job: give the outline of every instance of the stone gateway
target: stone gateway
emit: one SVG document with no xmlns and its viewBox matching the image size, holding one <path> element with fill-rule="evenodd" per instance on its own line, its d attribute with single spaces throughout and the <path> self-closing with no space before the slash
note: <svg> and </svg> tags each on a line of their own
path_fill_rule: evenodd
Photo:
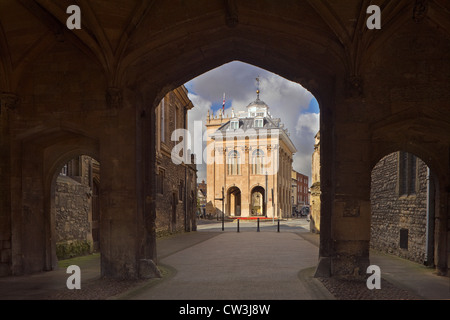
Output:
<svg viewBox="0 0 450 320">
<path fill-rule="evenodd" d="M 434 242 L 433 261 L 438 274 L 447 274 L 449 262 L 450 137 L 450 58 L 450 2 L 438 0 L 418 1 L 403 0 L 395 1 L 380 0 L 381 30 L 367 28 L 367 1 L 234 1 L 212 0 L 186 1 L 80 1 L 81 29 L 69 30 L 66 26 L 68 4 L 57 0 L 39 1 L 2 0 L 0 4 L 0 275 L 21 275 L 56 269 L 55 227 L 52 211 L 52 183 L 63 164 L 79 155 L 88 155 L 101 163 L 101 183 L 98 195 L 101 214 L 100 223 L 101 277 L 134 279 L 142 276 L 141 261 L 156 261 L 157 210 L 159 205 L 160 169 L 164 169 L 157 152 L 158 115 L 156 110 L 163 97 L 196 76 L 231 61 L 238 60 L 261 67 L 302 85 L 317 98 L 320 108 L 320 239 L 318 274 L 330 276 L 363 275 L 370 264 L 369 251 L 371 244 L 371 175 L 373 167 L 384 157 L 394 152 L 405 151 L 422 159 L 430 169 L 435 182 Z M 174 226 L 178 229 L 180 203 L 176 188 L 181 182 L 171 181 L 164 199 L 173 203 Z M 249 212 L 250 206 L 241 189 L 241 214 Z M 250 187 L 257 193 L 265 183 L 256 181 Z M 239 199 L 238 192 L 229 185 L 227 193 Z"/>
</svg>

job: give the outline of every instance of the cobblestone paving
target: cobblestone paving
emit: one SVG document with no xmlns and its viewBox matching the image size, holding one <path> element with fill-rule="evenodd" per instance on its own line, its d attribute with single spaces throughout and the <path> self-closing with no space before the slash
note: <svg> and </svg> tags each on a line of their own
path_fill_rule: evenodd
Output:
<svg viewBox="0 0 450 320">
<path fill-rule="evenodd" d="M 105 300 L 113 297 L 119 294 L 121 294 L 131 289 L 144 284 L 150 280 L 124 280 L 102 279 L 96 279 L 98 280 L 93 280 L 83 286 L 81 290 L 69 290 L 65 289 L 52 294 L 48 296 L 48 300 Z"/>
<path fill-rule="evenodd" d="M 318 278 L 322 283 L 337 300 L 419 300 L 423 298 L 417 296 L 410 292 L 399 288 L 381 278 L 381 289 L 368 290 L 364 281 L 356 281 L 328 278 Z M 112 298 L 117 295 L 122 294 L 129 290 L 146 284 L 150 280 L 122 280 L 99 279 L 94 280 L 87 284 L 80 290 L 63 290 L 48 296 L 48 300 L 104 300 Z"/>
<path fill-rule="evenodd" d="M 423 298 L 417 296 L 410 292 L 397 287 L 385 280 L 381 278 L 381 289 L 377 289 L 369 290 L 366 285 L 366 281 L 355 281 L 331 278 L 318 278 L 328 290 L 332 294 L 339 300 L 418 300 Z"/>
</svg>

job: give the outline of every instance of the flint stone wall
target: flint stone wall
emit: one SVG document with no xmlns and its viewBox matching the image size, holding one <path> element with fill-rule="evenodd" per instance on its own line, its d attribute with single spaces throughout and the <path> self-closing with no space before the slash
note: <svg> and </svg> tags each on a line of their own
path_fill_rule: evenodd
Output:
<svg viewBox="0 0 450 320">
<path fill-rule="evenodd" d="M 426 221 L 427 199 L 427 167 L 425 163 L 419 159 L 417 162 L 417 175 L 418 181 L 416 194 L 407 196 L 399 196 L 397 187 L 398 179 L 398 153 L 392 153 L 379 161 L 372 171 L 371 202 L 372 211 L 371 222 L 371 247 L 379 251 L 399 256 L 416 262 L 423 263 L 426 257 Z M 400 234 L 402 229 L 407 230 L 407 248 L 400 248 Z"/>
<path fill-rule="evenodd" d="M 59 176 L 56 183 L 55 198 L 56 220 L 55 219 L 56 233 L 56 240 L 57 246 L 68 245 L 76 243 L 84 243 L 88 242 L 92 239 L 91 230 L 91 224 L 89 219 L 91 208 L 91 191 L 90 187 L 82 184 L 69 177 L 63 176 Z"/>
</svg>

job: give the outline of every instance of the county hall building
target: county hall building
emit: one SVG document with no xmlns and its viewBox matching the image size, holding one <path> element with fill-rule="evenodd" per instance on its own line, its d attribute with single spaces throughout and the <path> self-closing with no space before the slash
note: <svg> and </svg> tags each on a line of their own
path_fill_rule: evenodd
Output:
<svg viewBox="0 0 450 320">
<path fill-rule="evenodd" d="M 268 105 L 259 99 L 259 89 L 256 100 L 247 105 L 247 110 L 235 113 L 233 108 L 230 116 L 225 116 L 223 108 L 216 117 L 212 116 L 208 112 L 206 125 L 208 134 L 207 149 L 207 210 L 214 214 L 221 214 L 223 206 L 226 217 L 259 217 L 276 218 L 289 217 L 291 210 L 291 176 L 293 155 L 297 150 L 292 142 L 286 129 L 279 118 L 274 118 L 270 115 Z"/>
</svg>

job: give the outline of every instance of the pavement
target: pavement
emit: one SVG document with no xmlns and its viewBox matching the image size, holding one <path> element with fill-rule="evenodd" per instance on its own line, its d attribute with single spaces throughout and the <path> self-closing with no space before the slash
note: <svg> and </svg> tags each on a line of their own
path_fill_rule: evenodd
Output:
<svg viewBox="0 0 450 320">
<path fill-rule="evenodd" d="M 335 299 L 319 280 L 313 277 L 318 258 L 318 250 L 319 236 L 309 232 L 305 218 L 281 221 L 279 228 L 277 222 L 268 221 L 260 222 L 259 231 L 256 221 L 240 222 L 237 233 L 237 222 L 225 222 L 223 231 L 221 221 L 199 221 L 197 232 L 184 233 L 163 238 L 157 240 L 158 264 L 163 274 L 162 279 L 153 279 L 139 284 L 111 298 L 122 300 L 278 300 L 326 300 Z M 67 291 L 66 280 L 70 275 L 66 273 L 66 267 L 71 264 L 77 264 L 81 270 L 82 292 L 84 284 L 94 282 L 99 279 L 100 271 L 99 254 L 62 262 L 58 270 L 25 276 L 0 278 L 0 300 L 45 300 L 58 292 Z M 371 252 L 371 263 L 380 266 L 382 278 L 424 300 L 450 299 L 450 278 L 434 275 L 434 270 L 407 260 L 381 253 Z"/>
</svg>

